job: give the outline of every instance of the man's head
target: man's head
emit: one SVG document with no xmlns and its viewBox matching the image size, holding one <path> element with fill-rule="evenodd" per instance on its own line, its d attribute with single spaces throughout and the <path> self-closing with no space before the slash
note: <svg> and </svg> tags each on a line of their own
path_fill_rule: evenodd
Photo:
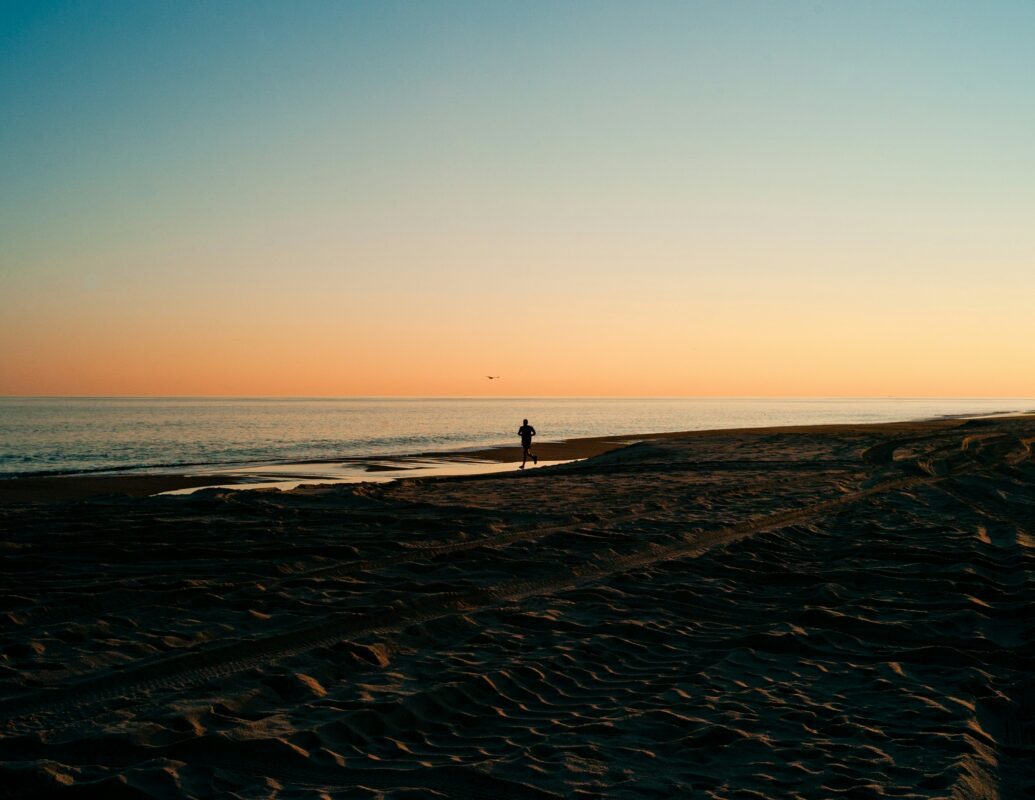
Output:
<svg viewBox="0 0 1035 800">
<path fill-rule="evenodd" d="M 523 425 L 527 425 L 528 423 L 528 419 L 524 419 L 523 421 Z"/>
</svg>

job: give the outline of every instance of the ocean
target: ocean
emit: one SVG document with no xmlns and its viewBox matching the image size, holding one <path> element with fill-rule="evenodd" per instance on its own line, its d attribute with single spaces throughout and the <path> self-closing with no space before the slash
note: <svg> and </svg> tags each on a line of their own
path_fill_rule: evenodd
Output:
<svg viewBox="0 0 1035 800">
<path fill-rule="evenodd" d="M 802 424 L 879 422 L 1033 410 L 1035 399 L 1001 398 L 958 399 L 670 398 L 10 398 L 0 398 L 0 477 L 99 472 L 163 472 L 334 459 L 466 450 L 516 442 L 516 430 L 525 417 L 536 427 L 541 441 L 620 434 Z"/>
</svg>

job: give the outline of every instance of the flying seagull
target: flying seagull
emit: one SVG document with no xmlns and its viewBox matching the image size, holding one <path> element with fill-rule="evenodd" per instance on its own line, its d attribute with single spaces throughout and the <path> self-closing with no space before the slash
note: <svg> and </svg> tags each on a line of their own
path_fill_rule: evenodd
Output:
<svg viewBox="0 0 1035 800">
<path fill-rule="evenodd" d="M 498 379 L 501 376 L 495 376 L 487 375 L 486 377 L 490 380 Z"/>
</svg>

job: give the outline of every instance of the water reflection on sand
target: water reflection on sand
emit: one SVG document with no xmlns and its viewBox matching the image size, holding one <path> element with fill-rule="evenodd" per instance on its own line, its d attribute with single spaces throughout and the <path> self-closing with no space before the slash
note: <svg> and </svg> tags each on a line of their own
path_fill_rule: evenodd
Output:
<svg viewBox="0 0 1035 800">
<path fill-rule="evenodd" d="M 235 477 L 232 482 L 201 487 L 190 487 L 161 493 L 167 495 L 187 495 L 203 489 L 222 488 L 241 490 L 276 489 L 286 491 L 295 489 L 302 485 L 358 483 L 362 482 L 385 483 L 404 478 L 415 478 L 478 475 L 520 470 L 517 463 L 458 457 L 448 458 L 404 457 L 392 459 L 355 460 L 351 461 L 262 465 L 222 471 L 228 476 Z M 525 471 L 568 463 L 573 459 L 548 461 L 540 460 L 538 464 L 527 463 Z"/>
</svg>

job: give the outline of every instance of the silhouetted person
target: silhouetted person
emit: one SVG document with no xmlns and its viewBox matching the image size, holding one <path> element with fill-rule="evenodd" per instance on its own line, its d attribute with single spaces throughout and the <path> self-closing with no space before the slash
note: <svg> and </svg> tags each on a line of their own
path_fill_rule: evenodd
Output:
<svg viewBox="0 0 1035 800">
<path fill-rule="evenodd" d="M 524 418 L 522 426 L 518 429 L 518 434 L 521 438 L 523 453 L 523 460 L 520 469 L 524 469 L 527 460 L 530 456 L 534 464 L 537 464 L 537 457 L 531 452 L 532 442 L 532 437 L 536 435 L 535 429 L 528 424 L 528 420 Z"/>
</svg>

